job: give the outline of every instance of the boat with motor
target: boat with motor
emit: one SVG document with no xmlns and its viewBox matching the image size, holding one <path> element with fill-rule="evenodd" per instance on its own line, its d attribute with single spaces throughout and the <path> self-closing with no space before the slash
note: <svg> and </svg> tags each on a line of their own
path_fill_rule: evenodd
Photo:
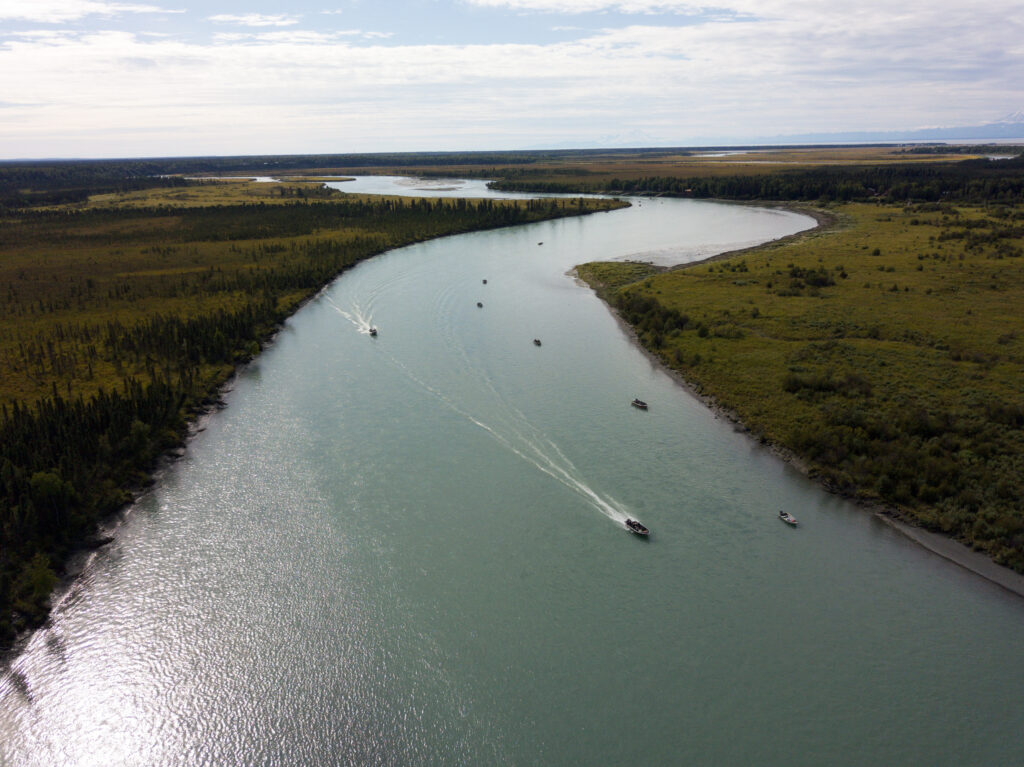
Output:
<svg viewBox="0 0 1024 767">
<path fill-rule="evenodd" d="M 648 410 L 648 405 L 645 401 L 635 398 L 631 403 L 631 405 L 639 409 L 644 410 Z"/>
<path fill-rule="evenodd" d="M 540 340 L 536 338 L 533 340 L 534 345 L 538 346 L 538 347 L 542 345 Z"/>
<path fill-rule="evenodd" d="M 479 308 L 482 308 L 483 306 L 482 302 L 477 302 L 476 306 Z"/>
<path fill-rule="evenodd" d="M 778 513 L 779 518 L 786 524 L 794 527 L 798 526 L 798 520 L 789 513 L 785 511 L 780 510 Z"/>
<path fill-rule="evenodd" d="M 641 536 L 648 536 L 650 532 L 649 529 L 639 522 L 632 519 L 627 519 L 625 522 L 625 526 L 629 531 Z"/>
<path fill-rule="evenodd" d="M 372 337 L 376 337 L 378 333 L 378 331 L 376 327 L 371 326 L 368 331 L 370 336 Z"/>
</svg>

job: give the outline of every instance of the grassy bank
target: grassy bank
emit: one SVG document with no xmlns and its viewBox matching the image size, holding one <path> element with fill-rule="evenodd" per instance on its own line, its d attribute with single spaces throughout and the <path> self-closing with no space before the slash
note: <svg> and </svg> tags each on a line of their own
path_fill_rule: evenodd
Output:
<svg viewBox="0 0 1024 767">
<path fill-rule="evenodd" d="M 755 435 L 789 449 L 833 490 L 890 506 L 903 518 L 955 537 L 1019 572 L 1024 569 L 1024 318 L 1024 213 L 1017 208 L 991 206 L 843 204 L 829 209 L 838 221 L 831 229 L 684 269 L 657 272 L 643 265 L 587 264 L 579 270 L 637 331 L 640 342 L 703 392 L 737 415 Z"/>
<path fill-rule="evenodd" d="M 239 364 L 256 354 L 277 325 L 332 278 L 358 261 L 385 250 L 434 237 L 615 208 L 616 202 L 574 200 L 509 202 L 356 197 L 332 192 L 317 184 L 264 184 L 230 183 L 150 188 L 100 195 L 68 205 L 13 209 L 0 219 L 0 421 L 0 642 L 45 617 L 48 597 L 67 555 L 88 541 L 99 519 L 131 499 L 131 490 L 145 483 L 158 455 L 182 441 L 189 418 L 199 411 Z"/>
</svg>

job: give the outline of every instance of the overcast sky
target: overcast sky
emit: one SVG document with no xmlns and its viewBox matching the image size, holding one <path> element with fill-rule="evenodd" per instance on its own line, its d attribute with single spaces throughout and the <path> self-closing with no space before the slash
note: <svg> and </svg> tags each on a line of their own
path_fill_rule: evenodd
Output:
<svg viewBox="0 0 1024 767">
<path fill-rule="evenodd" d="M 600 144 L 655 145 L 740 142 L 752 136 L 975 124 L 995 120 L 1024 106 L 1024 21 L 1020 0 L 971 3 L 940 0 L 651 0 L 293 0 L 287 4 L 258 0 L 157 0 L 150 2 L 91 0 L 0 0 L 0 158 L 157 156 L 532 148 Z"/>
</svg>

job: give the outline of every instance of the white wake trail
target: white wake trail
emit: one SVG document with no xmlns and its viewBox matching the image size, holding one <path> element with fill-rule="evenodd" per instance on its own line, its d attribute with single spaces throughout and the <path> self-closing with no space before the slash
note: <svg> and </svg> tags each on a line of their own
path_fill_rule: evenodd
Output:
<svg viewBox="0 0 1024 767">
<path fill-rule="evenodd" d="M 351 313 L 340 308 L 330 297 L 325 295 L 324 298 L 336 312 L 354 325 L 359 332 L 368 335 L 372 326 L 372 317 L 368 312 L 364 313 L 361 307 L 357 304 L 354 305 Z"/>
<path fill-rule="evenodd" d="M 521 410 L 508 402 L 495 387 L 492 380 L 471 361 L 465 351 L 461 349 L 464 365 L 483 383 L 498 405 L 508 415 L 503 426 L 510 433 L 505 433 L 478 418 L 458 405 L 443 392 L 420 378 L 389 352 L 383 356 L 409 380 L 441 402 L 444 406 L 483 430 L 509 451 L 580 496 L 596 509 L 612 520 L 624 522 L 627 517 L 615 499 L 603 496 L 594 490 L 581 478 L 579 470 L 555 442 L 538 430 Z M 372 316 L 354 301 L 351 312 L 342 309 L 328 295 L 323 298 L 342 317 L 356 327 L 359 332 L 369 334 L 372 323 Z"/>
<path fill-rule="evenodd" d="M 508 409 L 516 413 L 519 424 L 528 428 L 535 436 L 532 440 L 513 424 L 508 425 L 514 439 L 461 408 L 441 391 L 420 379 L 400 361 L 388 355 L 391 362 L 410 380 L 432 395 L 449 409 L 485 431 L 508 450 L 582 497 L 593 507 L 612 520 L 624 522 L 628 515 L 621 510 L 621 505 L 615 499 L 603 497 L 580 478 L 578 470 L 557 445 L 538 431 L 518 409 L 510 406 L 499 397 L 499 401 Z M 545 451 L 541 443 L 546 443 L 558 457 L 554 458 Z M 491 390 L 497 395 L 492 385 Z"/>
<path fill-rule="evenodd" d="M 608 517 L 624 523 L 628 516 L 621 511 L 622 504 L 612 498 L 604 499 L 581 479 L 579 470 L 557 444 L 537 428 L 521 410 L 507 400 L 495 387 L 493 379 L 471 360 L 464 347 L 460 347 L 464 365 L 475 373 L 483 382 L 495 399 L 509 414 L 509 421 L 506 425 L 536 457 L 528 456 L 514 446 L 494 429 L 469 414 L 463 414 L 479 427 L 484 429 L 519 456 L 586 499 Z M 551 450 L 555 457 L 547 453 L 544 446 Z"/>
<path fill-rule="evenodd" d="M 499 442 L 515 454 L 585 499 L 607 517 L 620 522 L 625 522 L 627 516 L 613 499 L 605 499 L 574 474 L 576 468 L 566 459 L 567 467 L 561 466 L 536 445 L 528 442 L 526 444 L 535 455 L 530 455 L 521 450 L 497 431 L 485 423 L 468 414 L 463 413 L 470 421 L 490 434 Z M 547 440 L 561 456 L 565 456 L 554 444 Z"/>
</svg>

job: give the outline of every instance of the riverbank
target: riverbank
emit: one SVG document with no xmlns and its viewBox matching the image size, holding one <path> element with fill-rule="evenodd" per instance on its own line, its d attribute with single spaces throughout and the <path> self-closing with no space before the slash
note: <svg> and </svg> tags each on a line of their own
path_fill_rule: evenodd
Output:
<svg viewBox="0 0 1024 767">
<path fill-rule="evenodd" d="M 791 425 L 772 413 L 774 403 L 758 406 L 744 376 L 734 372 L 733 367 L 751 367 L 756 375 L 775 381 L 785 380 L 795 366 L 803 375 L 810 371 L 801 365 L 794 366 L 794 351 L 777 351 L 773 360 L 763 356 L 749 358 L 744 350 L 723 349 L 744 336 L 755 336 L 756 330 L 736 313 L 735 288 L 771 284 L 781 272 L 770 264 L 774 254 L 795 259 L 810 250 L 807 245 L 842 228 L 855 231 L 859 222 L 840 211 L 796 208 L 801 212 L 813 215 L 818 226 L 783 239 L 666 269 L 633 270 L 632 282 L 613 285 L 590 283 L 634 343 L 682 387 L 714 412 L 806 475 L 818 481 L 830 491 L 860 503 L 885 522 L 925 548 L 1023 597 L 1024 576 L 949 536 L 923 528 L 922 522 L 937 524 L 921 513 L 921 504 L 893 503 L 874 489 L 867 493 L 848 475 L 834 470 L 836 462 L 809 459 L 787 445 L 784 436 Z M 649 301 L 657 295 L 656 305 L 673 307 L 692 316 L 696 299 L 705 299 L 701 319 L 690 327 L 704 330 L 695 334 L 677 330 L 670 334 L 634 326 L 616 306 L 616 296 L 621 289 L 634 291 Z M 661 298 L 670 291 L 665 278 L 674 272 L 678 275 L 690 274 L 699 284 L 678 302 Z M 830 406 L 825 385 L 804 397 L 812 405 L 840 407 L 850 396 L 845 394 Z M 749 299 L 744 314 L 756 321 L 766 313 L 756 307 L 761 302 Z M 806 338 L 812 346 L 839 343 L 834 340 Z M 805 275 L 811 271 L 791 261 L 787 268 Z M 863 350 L 862 368 L 870 363 L 871 348 Z M 806 345 L 795 353 L 803 363 L 807 360 Z M 762 387 L 767 400 L 779 399 L 780 393 L 769 393 Z M 754 258 L 770 269 L 752 269 Z M 687 335 L 690 344 L 672 342 Z M 807 418 L 807 412 L 794 414 L 794 420 Z M 818 305 L 809 308 L 819 311 L 822 295 L 817 293 Z M 857 384 L 870 392 L 870 383 Z M 840 267 L 853 271 L 849 261 Z M 717 297 L 727 308 L 714 304 Z M 869 248 L 858 241 L 858 250 Z M 829 430 L 826 423 L 816 429 Z"/>
<path fill-rule="evenodd" d="M 6 467 L 0 489 L 0 569 L 0 646 L 47 619 L 49 597 L 70 556 L 102 546 L 106 536 L 95 534 L 96 525 L 147 488 L 162 456 L 184 444 L 189 422 L 205 410 L 220 389 L 304 302 L 355 263 L 391 249 L 443 236 L 578 215 L 620 206 L 608 200 L 479 202 L 426 201 L 397 198 L 357 199 L 325 190 L 323 200 L 297 200 L 272 185 L 234 184 L 196 187 L 109 197 L 89 208 L 36 211 L 7 221 L 0 284 L 10 286 L 3 309 L 7 333 L 0 346 L 6 365 L 0 396 L 0 463 Z M 238 202 L 253 193 L 271 200 L 260 207 Z"/>
<path fill-rule="evenodd" d="M 829 232 L 842 225 L 842 218 L 835 212 L 798 203 L 777 202 L 771 203 L 739 202 L 724 200 L 712 200 L 716 202 L 760 208 L 776 209 L 807 216 L 815 220 L 815 226 L 778 239 L 745 248 L 726 251 L 705 258 L 668 267 L 665 271 L 682 270 L 734 258 L 750 253 L 762 252 L 766 249 L 804 241 L 808 238 L 820 236 Z"/>
</svg>

